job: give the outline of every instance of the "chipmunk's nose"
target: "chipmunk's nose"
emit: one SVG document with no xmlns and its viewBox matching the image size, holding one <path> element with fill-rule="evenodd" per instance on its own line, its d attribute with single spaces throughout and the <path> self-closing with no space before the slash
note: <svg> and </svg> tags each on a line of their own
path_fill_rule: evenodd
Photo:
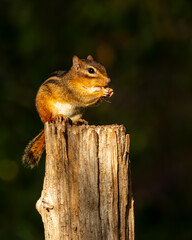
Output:
<svg viewBox="0 0 192 240">
<path fill-rule="evenodd" d="M 111 79 L 109 78 L 108 79 L 107 77 L 106 82 L 108 85 L 111 81 Z"/>
</svg>

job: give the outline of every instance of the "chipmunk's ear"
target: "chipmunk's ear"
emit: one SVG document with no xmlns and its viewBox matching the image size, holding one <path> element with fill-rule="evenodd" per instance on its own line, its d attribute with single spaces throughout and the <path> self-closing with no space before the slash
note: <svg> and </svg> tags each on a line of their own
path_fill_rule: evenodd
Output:
<svg viewBox="0 0 192 240">
<path fill-rule="evenodd" d="M 81 61 L 77 56 L 73 56 L 73 66 L 77 69 L 75 70 L 79 70 L 81 66 Z"/>
<path fill-rule="evenodd" d="M 90 55 L 88 55 L 87 60 L 89 60 L 94 61 L 93 57 Z"/>
</svg>

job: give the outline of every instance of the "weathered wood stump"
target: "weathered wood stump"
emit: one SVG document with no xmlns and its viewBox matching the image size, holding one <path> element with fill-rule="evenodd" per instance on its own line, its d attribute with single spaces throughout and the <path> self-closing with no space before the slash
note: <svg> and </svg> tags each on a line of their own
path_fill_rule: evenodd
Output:
<svg viewBox="0 0 192 240">
<path fill-rule="evenodd" d="M 56 121 L 56 122 L 45 124 L 46 147 L 46 168 L 43 188 L 41 196 L 37 202 L 36 207 L 42 217 L 46 240 L 76 239 L 85 240 L 106 240 L 122 239 L 134 240 L 134 223 L 133 200 L 131 186 L 131 181 L 129 155 L 129 135 L 125 133 L 125 129 L 122 125 L 94 126 L 85 125 L 79 126 L 72 126 L 68 123 Z"/>
</svg>

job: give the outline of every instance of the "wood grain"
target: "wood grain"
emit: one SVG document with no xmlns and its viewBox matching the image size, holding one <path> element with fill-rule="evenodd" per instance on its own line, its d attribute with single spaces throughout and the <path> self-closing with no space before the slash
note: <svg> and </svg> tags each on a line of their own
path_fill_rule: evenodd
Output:
<svg viewBox="0 0 192 240">
<path fill-rule="evenodd" d="M 114 240 L 118 239 L 122 240 L 126 239 L 130 240 L 134 240 L 134 210 L 131 183 L 129 152 L 129 136 L 122 125 L 94 126 L 85 125 L 79 126 L 71 125 L 64 122 L 57 121 L 45 124 L 46 150 L 46 166 L 44 182 L 42 193 L 40 198 L 37 202 L 36 207 L 42 217 L 46 240 L 76 239 L 87 240 Z"/>
</svg>

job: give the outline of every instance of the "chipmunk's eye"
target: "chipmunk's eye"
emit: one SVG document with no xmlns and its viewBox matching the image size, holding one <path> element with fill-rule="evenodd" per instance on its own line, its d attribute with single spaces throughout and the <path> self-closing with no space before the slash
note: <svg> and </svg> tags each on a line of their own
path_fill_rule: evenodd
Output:
<svg viewBox="0 0 192 240">
<path fill-rule="evenodd" d="M 93 68 L 89 68 L 88 71 L 88 72 L 92 74 L 96 72 L 95 71 Z"/>
</svg>

